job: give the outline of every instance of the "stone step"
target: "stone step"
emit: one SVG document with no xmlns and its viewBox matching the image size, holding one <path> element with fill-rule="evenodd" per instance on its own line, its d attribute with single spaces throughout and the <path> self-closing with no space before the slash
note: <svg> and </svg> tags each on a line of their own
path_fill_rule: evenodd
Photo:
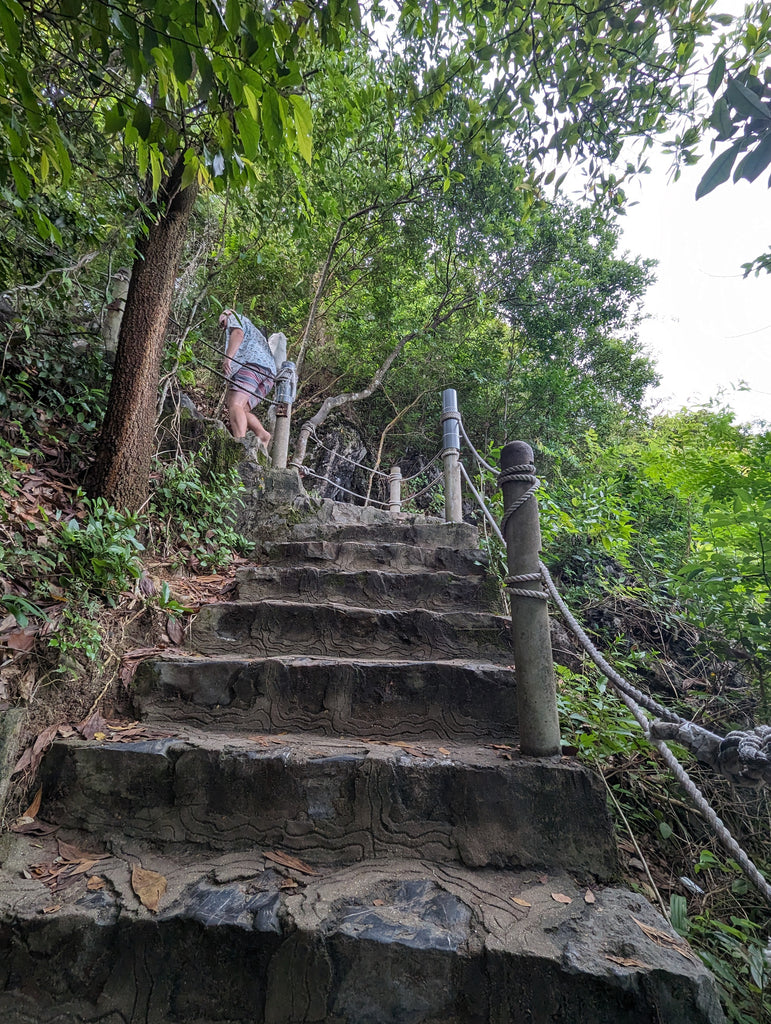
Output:
<svg viewBox="0 0 771 1024">
<path fill-rule="evenodd" d="M 192 647 L 200 653 L 209 655 L 232 654 L 266 657 L 298 655 L 395 660 L 471 659 L 510 665 L 512 644 L 509 619 L 487 613 L 376 609 L 272 600 L 259 602 L 226 602 L 203 606 L 192 625 Z"/>
<path fill-rule="evenodd" d="M 597 776 L 568 758 L 521 758 L 515 751 L 453 741 L 442 747 L 294 734 L 252 737 L 185 730 L 185 735 L 123 743 L 93 741 L 56 741 L 42 764 L 43 817 L 103 840 L 140 839 L 163 847 L 190 844 L 210 849 L 247 849 L 257 845 L 278 846 L 315 864 L 348 863 L 399 856 L 484 867 L 555 867 L 607 880 L 617 869 L 616 851 L 602 784 Z"/>
<path fill-rule="evenodd" d="M 317 540 L 267 542 L 261 546 L 267 558 L 272 564 L 289 565 L 317 565 L 334 566 L 338 569 L 349 570 L 389 568 L 399 572 L 426 571 L 451 572 L 460 575 L 480 575 L 485 572 L 488 557 L 481 551 L 443 546 L 435 547 L 423 547 L 408 543 L 382 543 L 373 538 L 372 542 Z"/>
<path fill-rule="evenodd" d="M 360 607 L 450 609 L 501 613 L 502 603 L 498 582 L 490 575 L 469 575 L 459 576 L 449 572 L 420 572 L 399 573 L 373 569 L 350 571 L 312 566 L 301 567 L 266 565 L 246 567 L 237 571 L 238 597 L 242 600 L 287 599 L 316 603 L 332 602 Z"/>
<path fill-rule="evenodd" d="M 427 661 L 389 661 L 294 657 L 255 659 L 176 657 L 160 660 L 147 660 L 138 666 L 132 685 L 134 706 L 141 717 L 164 723 L 184 722 L 196 727 L 246 731 L 308 731 L 326 734 L 411 740 L 479 739 L 485 737 L 515 743 L 517 738 L 516 679 L 510 669 L 487 662 Z"/>
<path fill-rule="evenodd" d="M 39 882 L 21 877 L 30 866 L 53 859 L 58 849 L 51 838 L 33 848 L 16 843 L 0 879 L 0 1019 L 6 1024 L 183 1024 L 512 1024 L 525 1020 L 533 1024 L 721 1024 L 724 1020 L 710 976 L 688 947 L 641 897 L 615 888 L 597 888 L 592 903 L 565 873 L 473 871 L 454 865 L 391 861 L 309 874 L 283 866 L 256 851 L 210 859 L 170 859 L 131 844 L 92 868 L 105 887 L 89 891 L 85 873 L 67 888 L 53 894 Z M 134 864 L 161 874 L 168 885 L 154 913 L 142 906 L 130 883 Z M 666 937 L 657 943 L 640 925 Z M 573 902 L 556 902 L 554 892 Z"/>
<path fill-rule="evenodd" d="M 478 546 L 478 530 L 474 526 L 464 523 L 403 523 L 390 516 L 387 521 L 372 525 L 365 523 L 320 523 L 312 521 L 297 524 L 291 528 L 289 539 L 293 541 L 352 541 L 379 544 L 407 544 L 431 549 L 445 547 L 457 550 L 475 550 Z"/>
</svg>

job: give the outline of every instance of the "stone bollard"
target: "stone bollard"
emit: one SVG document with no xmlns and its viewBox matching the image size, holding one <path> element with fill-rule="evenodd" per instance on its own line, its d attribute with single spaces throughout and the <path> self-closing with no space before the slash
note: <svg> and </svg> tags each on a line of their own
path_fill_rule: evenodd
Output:
<svg viewBox="0 0 771 1024">
<path fill-rule="evenodd" d="M 462 523 L 462 506 L 461 475 L 459 459 L 460 451 L 460 437 L 457 392 L 453 389 L 444 389 L 443 394 L 443 411 L 442 415 L 443 433 L 443 452 L 445 503 L 445 522 Z"/>
<path fill-rule="evenodd" d="M 517 502 L 537 485 L 531 446 L 515 440 L 504 447 L 501 456 L 501 479 L 504 501 L 504 517 L 502 528 L 507 547 L 514 656 L 517 682 L 517 695 L 521 753 L 533 756 L 557 755 L 561 748 L 554 672 L 546 595 L 542 590 L 539 563 L 541 540 L 537 502 L 533 493 L 517 508 Z"/>
<path fill-rule="evenodd" d="M 274 468 L 283 469 L 287 467 L 289 441 L 291 422 L 291 412 L 293 397 L 291 380 L 284 378 L 278 380 L 276 389 L 275 422 L 274 436 L 272 450 L 272 463 Z M 293 364 L 285 362 L 282 366 L 282 370 L 289 365 L 293 368 Z"/>
<path fill-rule="evenodd" d="M 388 477 L 389 489 L 389 511 L 394 514 L 401 512 L 401 492 L 402 474 L 399 466 L 393 466 Z"/>
</svg>

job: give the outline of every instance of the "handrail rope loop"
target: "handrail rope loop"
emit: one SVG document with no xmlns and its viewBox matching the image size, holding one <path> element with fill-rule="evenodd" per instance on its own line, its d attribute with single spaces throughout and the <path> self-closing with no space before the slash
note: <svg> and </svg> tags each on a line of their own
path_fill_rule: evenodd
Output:
<svg viewBox="0 0 771 1024">
<path fill-rule="evenodd" d="M 543 590 L 534 590 L 521 588 L 520 584 L 530 582 L 542 582 L 542 575 L 538 573 L 523 574 L 504 577 L 504 585 L 510 590 L 511 596 L 524 597 L 540 600 L 548 600 L 549 595 Z"/>
<path fill-rule="evenodd" d="M 501 523 L 501 529 L 504 534 L 509 521 L 514 513 L 528 501 L 535 493 L 540 483 L 535 473 L 535 466 L 531 463 L 511 466 L 499 473 L 498 478 L 499 488 L 505 483 L 519 481 L 531 485 L 509 506 L 505 507 Z"/>
</svg>

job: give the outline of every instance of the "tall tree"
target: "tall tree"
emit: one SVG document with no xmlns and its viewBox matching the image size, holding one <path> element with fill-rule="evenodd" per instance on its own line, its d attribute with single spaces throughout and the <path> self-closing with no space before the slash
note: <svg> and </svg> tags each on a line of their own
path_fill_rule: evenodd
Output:
<svg viewBox="0 0 771 1024">
<path fill-rule="evenodd" d="M 102 164 L 122 171 L 127 160 L 135 164 L 140 186 L 135 202 L 139 218 L 135 256 L 105 422 L 89 488 L 120 506 L 137 508 L 146 497 L 152 447 L 157 382 L 175 278 L 189 220 L 200 186 L 221 190 L 254 181 L 276 157 L 311 159 L 311 110 L 304 93 L 300 58 L 315 47 L 341 47 L 345 30 L 358 23 L 358 6 L 281 4 L 268 11 L 234 0 L 222 5 L 212 0 L 158 0 L 154 2 L 61 0 L 57 3 L 1 1 L 0 22 L 4 30 L 0 66 L 6 99 L 0 102 L 0 120 L 7 145 L 0 157 L 0 174 L 25 198 L 56 169 L 65 184 L 70 174 L 71 154 L 86 162 L 89 153 L 77 147 L 98 138 L 102 144 L 94 151 Z M 41 212 L 37 226 L 55 243 L 59 237 L 55 222 Z"/>
</svg>

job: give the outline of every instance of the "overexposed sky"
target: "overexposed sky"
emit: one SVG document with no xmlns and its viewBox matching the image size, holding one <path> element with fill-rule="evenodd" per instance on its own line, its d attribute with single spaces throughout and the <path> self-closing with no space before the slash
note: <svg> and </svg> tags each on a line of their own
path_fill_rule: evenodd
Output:
<svg viewBox="0 0 771 1024">
<path fill-rule="evenodd" d="M 739 421 L 771 420 L 771 274 L 743 279 L 742 265 L 771 247 L 771 195 L 765 173 L 755 182 L 726 183 L 696 203 L 694 190 L 712 158 L 708 153 L 696 166 L 686 169 L 678 182 L 670 181 L 668 158 L 663 155 L 652 158 L 653 172 L 628 185 L 628 198 L 639 201 L 621 221 L 623 232 L 622 246 L 632 254 L 658 259 L 657 283 L 649 290 L 645 305 L 650 318 L 641 326 L 640 337 L 655 359 L 663 380 L 651 399 L 667 410 L 698 405 L 718 396 L 735 410 Z M 749 391 L 735 391 L 743 380 Z"/>
</svg>

